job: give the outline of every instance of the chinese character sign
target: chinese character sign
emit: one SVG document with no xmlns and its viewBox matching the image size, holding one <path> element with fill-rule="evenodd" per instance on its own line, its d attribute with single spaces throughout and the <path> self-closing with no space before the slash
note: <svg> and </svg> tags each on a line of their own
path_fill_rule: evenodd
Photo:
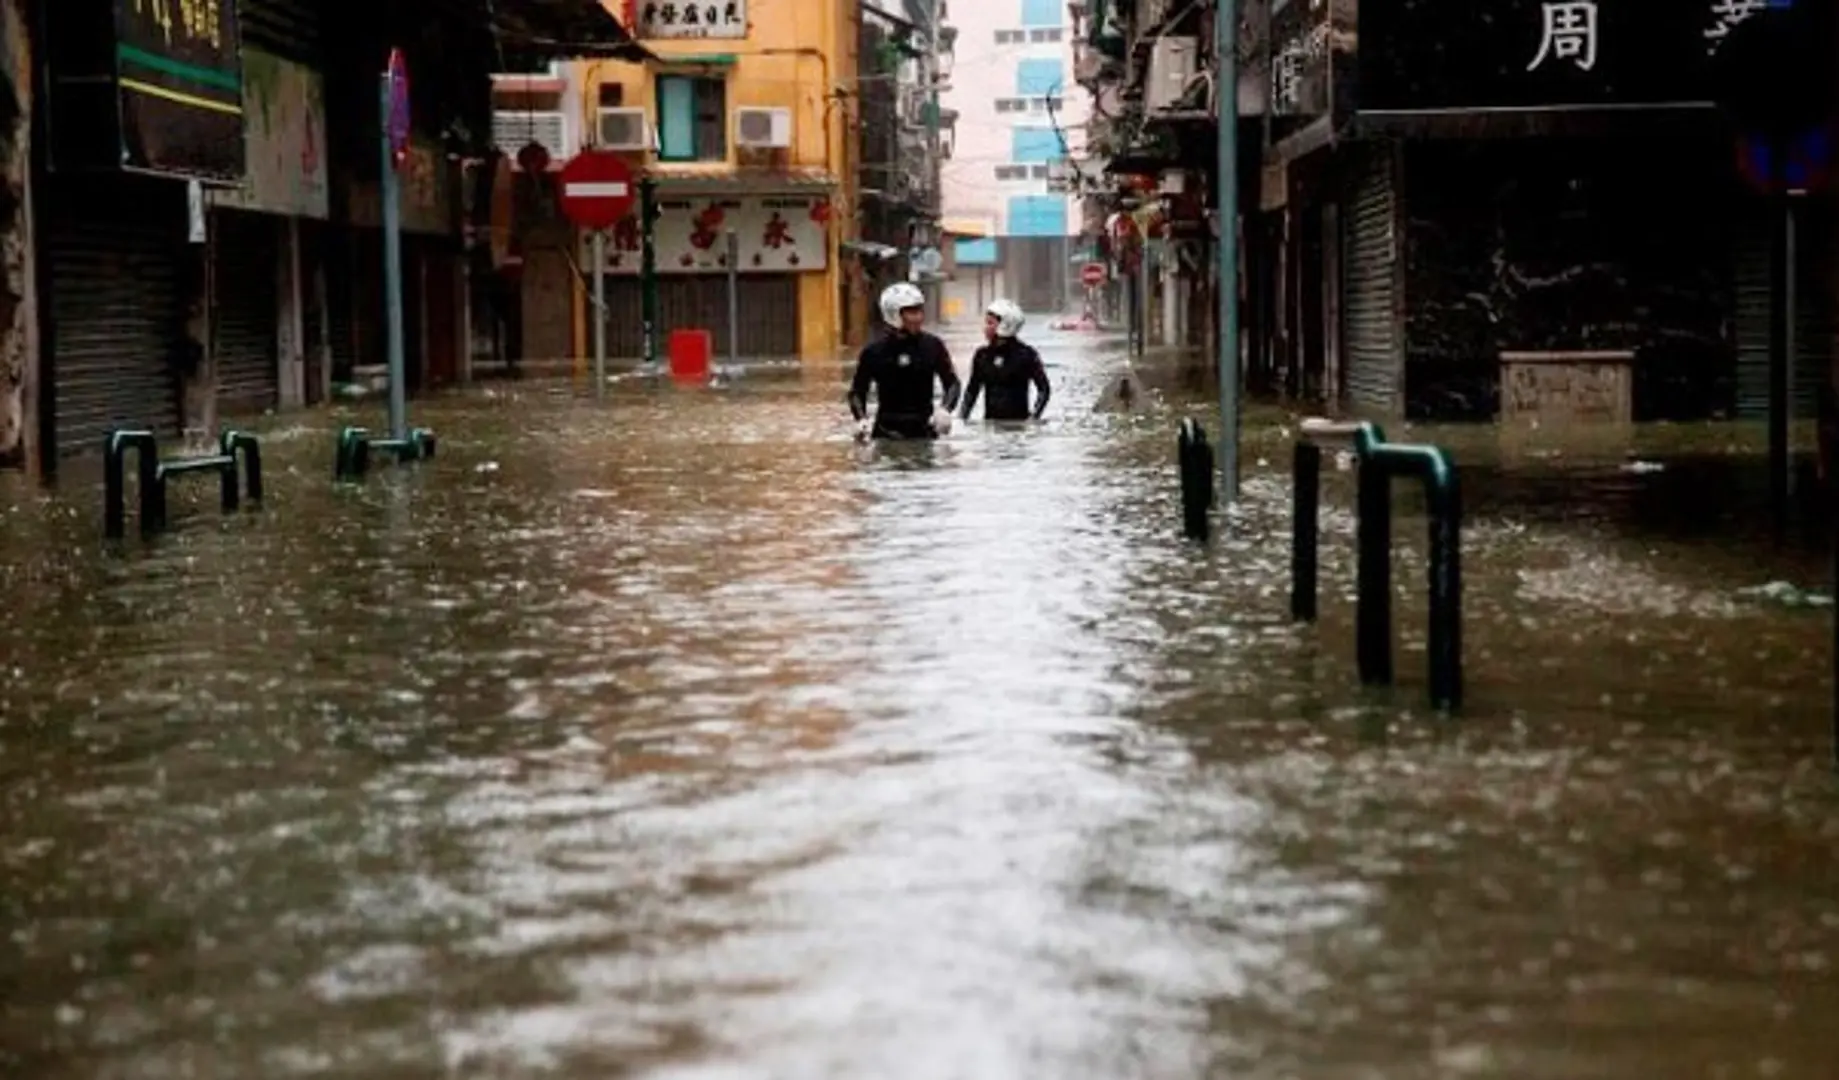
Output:
<svg viewBox="0 0 1839 1080">
<path fill-rule="evenodd" d="M 797 272 L 825 269 L 828 260 L 830 211 L 828 201 L 820 196 L 786 196 L 782 197 L 737 197 L 661 198 L 655 232 L 658 270 L 662 273 L 725 273 L 727 269 L 726 233 L 736 233 L 740 273 Z M 607 272 L 617 274 L 638 273 L 641 267 L 640 232 L 635 215 L 615 225 L 607 252 Z"/>
<path fill-rule="evenodd" d="M 115 62 L 124 164 L 157 173 L 205 179 L 240 180 L 244 172 L 244 109 L 235 0 L 115 0 Z"/>
<path fill-rule="evenodd" d="M 637 13 L 636 36 L 641 39 L 738 39 L 747 37 L 747 12 L 745 0 L 635 0 Z"/>
<path fill-rule="evenodd" d="M 1354 111 L 1366 113 L 1509 109 L 1556 110 L 1700 105 L 1713 97 L 1711 58 L 1715 43 L 1763 0 L 1416 0 L 1360 5 L 1358 40 L 1346 100 Z"/>
<path fill-rule="evenodd" d="M 1570 63 L 1580 70 L 1589 71 L 1595 67 L 1597 58 L 1598 8 L 1594 0 L 1566 0 L 1558 3 L 1543 2 L 1541 39 L 1537 52 L 1527 67 L 1528 71 L 1536 70 L 1551 60 Z"/>
</svg>

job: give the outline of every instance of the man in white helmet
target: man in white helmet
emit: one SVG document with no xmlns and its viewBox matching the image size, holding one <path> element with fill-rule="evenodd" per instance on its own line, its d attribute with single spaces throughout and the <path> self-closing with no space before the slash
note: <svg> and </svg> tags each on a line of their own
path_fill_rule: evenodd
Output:
<svg viewBox="0 0 1839 1080">
<path fill-rule="evenodd" d="M 962 386 L 943 341 L 922 329 L 925 297 L 916 286 L 903 282 L 888 287 L 881 295 L 878 308 L 890 332 L 862 349 L 848 396 L 849 406 L 857 424 L 857 438 L 932 439 L 949 432 Z M 867 418 L 870 387 L 877 391 L 877 408 L 872 422 Z M 943 387 L 943 401 L 935 406 L 932 392 L 935 378 Z"/>
<path fill-rule="evenodd" d="M 996 299 L 985 312 L 985 334 L 987 343 L 974 354 L 969 382 L 963 401 L 962 416 L 968 420 L 981 394 L 986 394 L 985 419 L 1002 421 L 1039 420 L 1051 396 L 1051 386 L 1038 352 L 1017 337 L 1026 319 L 1020 306 L 1007 299 Z M 1029 390 L 1032 385 L 1036 393 L 1032 410 L 1029 401 Z"/>
</svg>

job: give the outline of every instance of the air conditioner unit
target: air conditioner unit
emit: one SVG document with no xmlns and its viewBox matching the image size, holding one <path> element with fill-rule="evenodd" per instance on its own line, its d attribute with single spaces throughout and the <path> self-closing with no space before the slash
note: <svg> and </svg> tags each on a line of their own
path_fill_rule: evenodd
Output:
<svg viewBox="0 0 1839 1080">
<path fill-rule="evenodd" d="M 597 144 L 600 149 L 623 151 L 647 151 L 653 149 L 650 129 L 644 109 L 634 107 L 600 108 L 597 120 Z"/>
<path fill-rule="evenodd" d="M 1152 46 L 1144 88 L 1144 105 L 1147 110 L 1156 111 L 1171 109 L 1179 101 L 1198 71 L 1199 54 L 1198 39 L 1192 36 L 1160 37 Z"/>
<path fill-rule="evenodd" d="M 523 148 L 533 142 L 540 144 L 547 150 L 551 162 L 558 167 L 573 156 L 573 147 L 569 145 L 567 124 L 563 113 L 558 111 L 501 110 L 493 113 L 493 142 L 499 150 L 515 159 Z"/>
<path fill-rule="evenodd" d="M 742 107 L 734 109 L 735 145 L 743 149 L 786 149 L 792 146 L 792 117 L 790 108 L 772 107 Z"/>
</svg>

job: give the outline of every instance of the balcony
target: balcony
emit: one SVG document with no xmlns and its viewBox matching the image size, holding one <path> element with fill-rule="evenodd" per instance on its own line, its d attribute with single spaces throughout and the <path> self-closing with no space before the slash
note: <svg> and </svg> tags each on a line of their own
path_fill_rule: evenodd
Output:
<svg viewBox="0 0 1839 1080">
<path fill-rule="evenodd" d="M 576 154 L 576 141 L 564 113 L 557 111 L 498 110 L 493 113 L 493 142 L 498 149 L 515 160 L 523 148 L 533 142 L 547 150 L 550 170 L 558 169 Z"/>
</svg>

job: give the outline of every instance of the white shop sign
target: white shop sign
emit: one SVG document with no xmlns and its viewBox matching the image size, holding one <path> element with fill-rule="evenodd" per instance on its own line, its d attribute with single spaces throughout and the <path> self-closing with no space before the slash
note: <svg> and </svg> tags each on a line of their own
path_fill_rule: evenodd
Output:
<svg viewBox="0 0 1839 1080">
<path fill-rule="evenodd" d="M 736 232 L 741 273 L 818 271 L 827 268 L 830 202 L 822 196 L 771 196 L 674 198 L 667 196 L 658 200 L 659 214 L 654 230 L 659 273 L 726 273 L 726 231 Z M 606 249 L 608 274 L 638 274 L 641 269 L 640 235 L 635 211 L 611 231 Z M 583 235 L 581 263 L 591 265 L 587 235 Z"/>
</svg>

